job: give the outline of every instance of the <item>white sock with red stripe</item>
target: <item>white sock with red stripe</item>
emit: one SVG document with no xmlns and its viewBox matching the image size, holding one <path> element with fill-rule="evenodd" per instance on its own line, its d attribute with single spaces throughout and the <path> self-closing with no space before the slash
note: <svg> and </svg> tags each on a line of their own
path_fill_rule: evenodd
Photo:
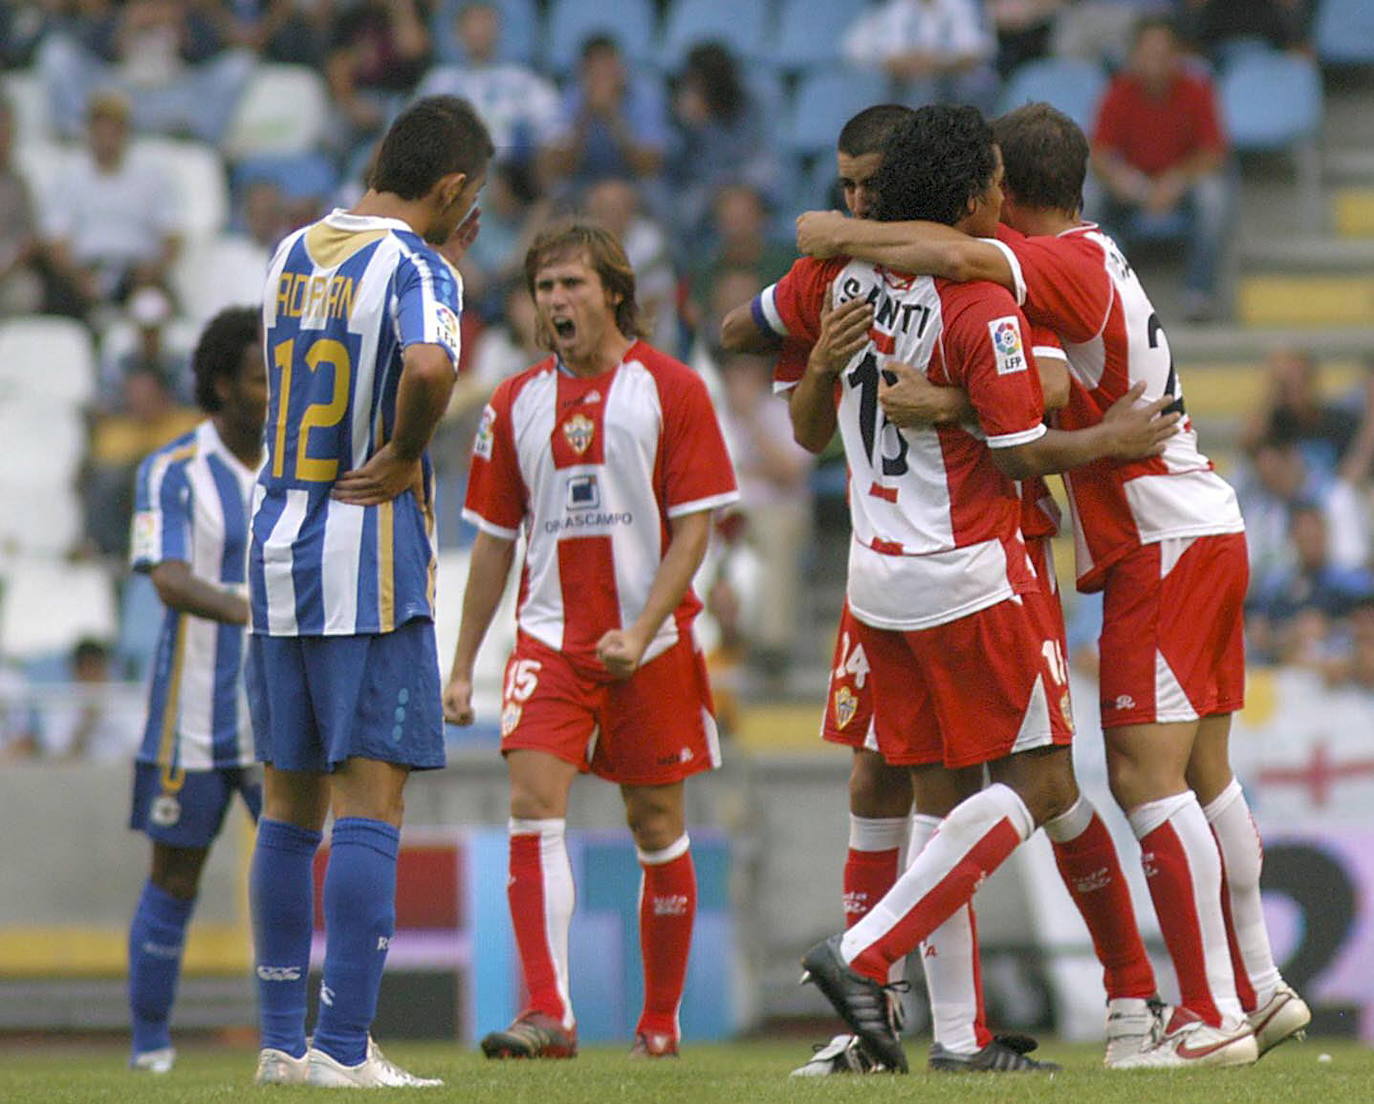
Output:
<svg viewBox="0 0 1374 1104">
<path fill-rule="evenodd" d="M 645 1034 L 669 1035 L 676 1041 L 680 1035 L 678 1016 L 688 963 L 697 898 L 697 888 L 688 835 L 684 833 L 677 841 L 662 850 L 651 852 L 637 851 L 642 870 L 639 910 L 641 953 L 644 977 L 644 1006 L 636 1031 Z"/>
<path fill-rule="evenodd" d="M 568 937 L 576 896 L 565 841 L 565 820 L 561 818 L 538 820 L 511 818 L 508 824 L 510 838 L 508 900 L 526 987 L 530 993 L 529 1009 L 546 1014 L 571 1029 L 574 1023 L 568 984 Z"/>
<path fill-rule="evenodd" d="M 911 952 L 951 915 L 970 900 L 983 879 L 994 871 L 1035 829 L 1034 819 L 1018 795 L 1008 786 L 997 783 L 965 800 L 942 822 L 939 830 L 886 896 L 844 934 L 840 950 L 846 962 L 859 973 L 884 983 L 893 962 Z"/>
<path fill-rule="evenodd" d="M 1241 1017 L 1222 910 L 1221 860 L 1217 844 L 1194 792 L 1185 792 L 1137 806 L 1128 812 L 1128 818 L 1142 848 L 1142 862 L 1162 934 L 1175 969 L 1182 1005 L 1213 1026 L 1233 1023 Z"/>
<path fill-rule="evenodd" d="M 1262 907 L 1260 884 L 1262 864 L 1262 844 L 1239 782 L 1233 778 L 1230 784 L 1203 809 L 1221 853 L 1226 912 L 1237 991 L 1244 1007 L 1250 1011 L 1268 1001 L 1282 980 L 1273 956 Z"/>
<path fill-rule="evenodd" d="M 932 1034 L 935 1042 L 954 1052 L 969 1053 L 980 1049 L 993 1038 L 986 1027 L 982 996 L 981 973 L 973 905 L 969 903 L 956 911 L 920 945 L 921 963 L 926 982 L 932 1018 Z M 918 814 L 912 818 L 911 847 L 913 854 L 919 854 L 934 836 L 941 823 L 940 817 Z"/>
</svg>

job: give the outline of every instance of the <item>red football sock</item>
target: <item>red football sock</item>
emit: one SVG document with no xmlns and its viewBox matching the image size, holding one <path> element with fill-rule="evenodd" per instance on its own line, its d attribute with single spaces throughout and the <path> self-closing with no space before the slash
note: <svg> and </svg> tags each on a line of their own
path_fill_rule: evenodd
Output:
<svg viewBox="0 0 1374 1104">
<path fill-rule="evenodd" d="M 641 1033 L 670 1035 L 675 1040 L 679 1037 L 678 1014 L 686 976 L 697 897 L 695 873 L 689 846 L 689 838 L 685 833 L 677 842 L 658 852 L 638 852 L 643 873 L 640 903 L 640 939 L 644 978 L 644 1008 L 636 1030 Z"/>
<path fill-rule="evenodd" d="M 849 843 L 843 874 L 843 902 L 845 927 L 850 927 L 867 913 L 871 907 L 887 893 L 902 872 L 911 823 L 909 817 L 885 818 L 868 818 L 851 814 Z"/>
<path fill-rule="evenodd" d="M 1107 998 L 1149 998 L 1156 993 L 1155 977 L 1140 936 L 1128 886 L 1109 830 L 1087 801 L 1082 796 L 1072 809 L 1044 825 L 1052 843 L 1057 867 L 1088 928 L 1097 957 L 1102 965 Z"/>
</svg>

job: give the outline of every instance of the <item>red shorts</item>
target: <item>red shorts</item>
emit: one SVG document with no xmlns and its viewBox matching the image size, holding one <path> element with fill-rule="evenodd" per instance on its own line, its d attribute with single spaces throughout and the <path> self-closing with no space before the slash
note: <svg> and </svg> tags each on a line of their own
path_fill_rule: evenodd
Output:
<svg viewBox="0 0 1374 1104">
<path fill-rule="evenodd" d="M 874 751 L 878 750 L 873 724 L 873 691 L 869 665 L 863 645 L 858 640 L 858 625 L 846 602 L 841 613 L 832 668 L 830 673 L 826 707 L 820 734 L 825 741 Z"/>
<path fill-rule="evenodd" d="M 890 765 L 937 764 L 958 768 L 997 760 L 1017 752 L 1071 742 L 1073 726 L 1061 645 L 1037 626 L 1042 617 L 1023 599 L 1008 599 L 978 612 L 929 629 L 907 632 L 878 629 L 855 622 L 871 668 L 878 748 Z"/>
<path fill-rule="evenodd" d="M 639 669 L 626 681 L 610 681 L 605 675 L 594 678 L 573 667 L 562 654 L 521 633 L 506 669 L 501 718 L 502 754 L 519 748 L 543 751 L 616 783 L 631 785 L 663 785 L 720 765 L 720 749 L 704 658 L 689 635 Z"/>
<path fill-rule="evenodd" d="M 1037 626 L 1047 639 L 1058 641 L 1062 654 L 1067 650 L 1065 624 L 1049 538 L 1031 538 L 1025 539 L 1025 545 L 1037 579 L 1040 583 L 1040 590 L 1022 596 L 1035 617 Z"/>
<path fill-rule="evenodd" d="M 1193 721 L 1206 716 L 1232 713 L 1242 708 L 1244 700 L 1244 668 L 1243 609 L 1249 574 L 1244 533 L 1170 539 L 1142 546 L 1110 566 L 1105 576 L 1100 685 L 1103 727 Z"/>
</svg>

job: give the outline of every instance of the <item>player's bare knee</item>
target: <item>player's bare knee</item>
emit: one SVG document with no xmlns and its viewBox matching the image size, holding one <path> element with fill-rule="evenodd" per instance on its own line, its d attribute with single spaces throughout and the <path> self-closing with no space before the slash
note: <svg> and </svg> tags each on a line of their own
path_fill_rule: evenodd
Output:
<svg viewBox="0 0 1374 1104">
<path fill-rule="evenodd" d="M 197 895 L 206 850 L 197 848 L 177 848 L 155 843 L 150 879 L 155 886 L 172 897 L 182 900 L 193 900 Z"/>
<path fill-rule="evenodd" d="M 860 750 L 853 757 L 849 782 L 850 811 L 856 816 L 875 818 L 901 817 L 909 814 L 912 804 L 912 784 L 910 774 L 906 768 L 889 766 L 877 753 Z"/>
</svg>

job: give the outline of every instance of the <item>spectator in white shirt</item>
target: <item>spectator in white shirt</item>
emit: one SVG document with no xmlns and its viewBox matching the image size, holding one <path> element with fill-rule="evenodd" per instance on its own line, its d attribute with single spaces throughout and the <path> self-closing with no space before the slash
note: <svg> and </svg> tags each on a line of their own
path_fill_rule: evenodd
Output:
<svg viewBox="0 0 1374 1104">
<path fill-rule="evenodd" d="M 475 1 L 462 6 L 454 25 L 466 59 L 462 64 L 437 66 L 429 71 L 417 89 L 417 96 L 447 94 L 467 99 L 486 123 L 497 151 L 497 160 L 529 161 L 539 148 L 554 140 L 559 128 L 560 100 L 552 84 L 525 65 L 497 60 L 500 35 L 500 14 L 495 4 Z"/>
<path fill-rule="evenodd" d="M 880 70 L 892 80 L 896 97 L 913 105 L 935 102 L 968 102 L 990 111 L 997 92 L 997 78 L 992 66 L 996 41 L 984 20 L 977 0 L 888 0 L 879 7 L 858 17 L 844 36 L 843 55 L 851 65 Z"/>
<path fill-rule="evenodd" d="M 62 173 L 51 203 L 45 204 L 44 232 L 53 266 L 60 275 L 71 282 L 89 307 L 111 299 L 123 301 L 134 287 L 150 284 L 164 285 L 178 245 L 174 229 L 176 213 L 173 181 L 157 166 L 130 154 L 130 111 L 127 101 L 117 94 L 102 94 L 92 98 L 88 112 L 87 149 Z"/>
</svg>

